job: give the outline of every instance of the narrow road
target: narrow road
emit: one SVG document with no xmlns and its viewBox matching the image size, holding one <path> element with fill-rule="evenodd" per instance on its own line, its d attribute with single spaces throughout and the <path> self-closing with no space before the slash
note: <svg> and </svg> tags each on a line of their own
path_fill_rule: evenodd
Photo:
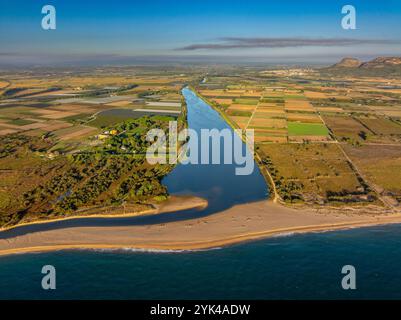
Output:
<svg viewBox="0 0 401 320">
<path fill-rule="evenodd" d="M 256 105 L 253 111 L 251 116 L 248 121 L 246 127 L 245 125 L 245 130 L 247 129 L 253 118 L 258 108 L 260 101 L 256 104 Z"/>
</svg>

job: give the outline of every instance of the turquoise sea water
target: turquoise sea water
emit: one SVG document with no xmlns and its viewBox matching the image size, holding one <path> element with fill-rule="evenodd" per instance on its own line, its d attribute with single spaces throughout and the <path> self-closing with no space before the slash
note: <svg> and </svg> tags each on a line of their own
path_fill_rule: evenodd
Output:
<svg viewBox="0 0 401 320">
<path fill-rule="evenodd" d="M 401 226 L 387 226 L 326 233 L 279 237 L 206 251 L 188 252 L 148 252 L 128 250 L 106 251 L 61 251 L 48 253 L 15 255 L 0 258 L 0 299 L 206 299 L 254 299 L 365 298 L 401 298 Z M 107 226 L 164 223 L 171 221 L 212 214 L 235 204 L 264 199 L 269 191 L 257 167 L 251 176 L 234 176 L 235 165 L 178 165 L 163 182 L 172 194 L 193 194 L 205 197 L 209 202 L 208 208 L 202 211 L 190 210 L 154 216 L 132 218 L 82 219 L 16 228 L 10 231 L 0 233 L 0 238 L 11 238 L 18 235 L 54 228 L 67 228 L 77 226 Z M 218 114 L 185 88 L 183 92 L 188 104 L 188 125 L 196 130 L 203 128 L 229 128 Z M 357 291 L 345 291 L 341 289 L 341 267 L 349 264 L 354 265 L 357 272 Z M 55 265 L 57 272 L 57 289 L 53 291 L 41 290 L 42 265 Z"/>
</svg>

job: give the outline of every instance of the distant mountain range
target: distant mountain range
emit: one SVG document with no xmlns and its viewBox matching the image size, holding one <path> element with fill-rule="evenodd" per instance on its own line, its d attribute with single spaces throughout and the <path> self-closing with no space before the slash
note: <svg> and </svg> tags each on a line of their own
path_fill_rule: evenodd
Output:
<svg viewBox="0 0 401 320">
<path fill-rule="evenodd" d="M 363 63 L 358 59 L 350 57 L 345 57 L 347 58 L 344 58 L 339 62 L 331 66 L 330 68 L 356 68 L 360 67 Z"/>
<path fill-rule="evenodd" d="M 339 62 L 327 68 L 320 69 L 323 73 L 346 74 L 369 75 L 397 75 L 395 76 L 401 75 L 401 57 L 378 57 L 372 60 L 365 62 L 361 61 L 358 59 L 350 57 L 346 57 Z"/>
</svg>

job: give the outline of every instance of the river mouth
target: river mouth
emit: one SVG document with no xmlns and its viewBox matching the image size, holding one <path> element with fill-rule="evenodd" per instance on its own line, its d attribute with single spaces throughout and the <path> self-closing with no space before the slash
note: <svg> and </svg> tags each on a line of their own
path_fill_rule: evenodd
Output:
<svg viewBox="0 0 401 320">
<path fill-rule="evenodd" d="M 254 163 L 253 172 L 249 175 L 235 175 L 235 169 L 239 167 L 236 163 L 226 164 L 221 160 L 219 164 L 178 164 L 171 173 L 164 178 L 162 182 L 166 185 L 171 195 L 190 195 L 204 198 L 208 201 L 208 205 L 204 210 L 192 209 L 147 216 L 127 217 L 97 218 L 92 217 L 56 221 L 40 224 L 23 225 L 4 231 L 0 232 L 0 239 L 10 238 L 29 233 L 47 230 L 77 227 L 85 227 L 120 226 L 156 224 L 197 218 L 219 212 L 239 204 L 263 200 L 268 197 L 268 187 L 256 163 Z M 203 129 L 233 130 L 217 112 L 188 88 L 183 88 L 182 93 L 187 102 L 188 122 L 188 127 L 198 132 Z"/>
</svg>

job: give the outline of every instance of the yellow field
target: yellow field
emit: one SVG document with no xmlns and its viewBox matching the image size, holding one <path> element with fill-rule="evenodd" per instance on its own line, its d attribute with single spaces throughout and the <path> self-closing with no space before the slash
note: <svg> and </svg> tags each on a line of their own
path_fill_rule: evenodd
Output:
<svg viewBox="0 0 401 320">
<path fill-rule="evenodd" d="M 251 105 L 232 104 L 228 109 L 229 110 L 238 110 L 249 111 L 253 111 L 255 108 L 255 106 Z"/>
<path fill-rule="evenodd" d="M 228 105 L 232 103 L 232 99 L 212 99 L 212 101 L 214 101 L 219 104 L 224 105 Z"/>
<path fill-rule="evenodd" d="M 266 119 L 256 118 L 254 117 L 251 122 L 250 125 L 252 127 L 259 127 L 278 128 L 285 128 L 287 124 L 287 121 L 283 119 Z"/>
<path fill-rule="evenodd" d="M 285 103 L 285 109 L 288 110 L 305 111 L 309 111 L 313 112 L 314 110 L 312 106 L 308 101 L 300 100 L 287 100 Z"/>
<path fill-rule="evenodd" d="M 321 99 L 325 99 L 327 98 L 326 94 L 322 93 L 323 92 L 306 91 L 304 93 L 307 98 Z"/>
</svg>

